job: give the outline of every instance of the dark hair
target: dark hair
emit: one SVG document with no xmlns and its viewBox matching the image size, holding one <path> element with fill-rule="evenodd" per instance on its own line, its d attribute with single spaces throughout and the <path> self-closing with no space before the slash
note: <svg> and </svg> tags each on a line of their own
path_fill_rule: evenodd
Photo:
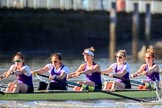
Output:
<svg viewBox="0 0 162 108">
<path fill-rule="evenodd" d="M 24 60 L 25 59 L 23 54 L 20 52 L 18 52 L 14 55 L 13 60 L 15 56 L 17 56 L 21 59 Z"/>
<path fill-rule="evenodd" d="M 51 54 L 50 58 L 51 60 L 53 56 L 57 56 L 59 60 L 63 60 L 62 59 L 61 53 L 55 53 Z"/>
</svg>

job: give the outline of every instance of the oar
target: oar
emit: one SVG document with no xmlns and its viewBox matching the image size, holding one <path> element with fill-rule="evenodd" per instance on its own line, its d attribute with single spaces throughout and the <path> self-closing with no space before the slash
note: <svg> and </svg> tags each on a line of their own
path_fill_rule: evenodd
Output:
<svg viewBox="0 0 162 108">
<path fill-rule="evenodd" d="M 0 82 L 4 77 L 2 74 L 0 77 Z M 0 91 L 0 94 L 4 95 L 4 92 L 2 91 Z M 0 85 L 0 87 L 5 88 L 7 87 L 5 87 Z"/>
<path fill-rule="evenodd" d="M 0 77 L 0 82 L 4 77 L 2 74 Z"/>
<path fill-rule="evenodd" d="M 0 85 L 1 88 L 6 88 L 8 87 L 4 86 Z"/>
<path fill-rule="evenodd" d="M 155 89 L 155 86 L 153 84 L 147 83 L 143 83 L 139 81 L 134 80 L 130 80 L 123 78 L 118 77 L 114 75 L 113 74 L 113 78 L 121 79 L 122 80 L 126 82 L 129 82 L 140 85 L 144 85 L 148 87 L 150 89 Z M 110 75 L 108 74 L 102 74 L 108 76 Z"/>
<path fill-rule="evenodd" d="M 66 82 L 61 80 L 55 79 L 54 80 L 62 83 L 66 83 L 72 85 L 80 87 L 83 87 L 81 85 L 73 82 L 67 81 Z M 43 74 L 37 74 L 40 76 L 47 78 L 48 78 L 50 77 Z"/>
<path fill-rule="evenodd" d="M 96 92 L 101 92 L 115 96 L 127 99 L 136 101 L 141 102 L 147 102 L 145 100 L 139 99 L 134 98 L 122 95 L 118 94 L 108 91 L 103 91 L 99 89 L 95 89 Z M 80 87 L 84 87 L 82 86 L 84 85 L 73 82 L 69 81 L 60 80 L 55 77 L 54 80 L 62 83 L 66 83 L 72 85 Z M 37 74 L 39 75 L 46 78 L 48 78 L 50 77 L 42 74 Z M 87 84 L 87 88 L 90 88 L 88 87 L 92 88 L 92 86 L 88 86 Z M 94 88 L 94 87 L 93 86 L 93 88 Z"/>
</svg>

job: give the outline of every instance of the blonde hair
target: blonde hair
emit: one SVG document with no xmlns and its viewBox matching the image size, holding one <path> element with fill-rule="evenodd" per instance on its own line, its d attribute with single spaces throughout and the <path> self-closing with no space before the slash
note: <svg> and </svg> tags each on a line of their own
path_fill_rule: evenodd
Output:
<svg viewBox="0 0 162 108">
<path fill-rule="evenodd" d="M 124 58 L 125 57 L 127 56 L 126 51 L 127 50 L 118 50 L 117 54 L 118 53 L 122 53 Z"/>
<path fill-rule="evenodd" d="M 88 50 L 89 50 L 93 52 L 95 51 L 94 47 L 89 47 L 91 48 L 87 48 L 83 51 Z"/>
<path fill-rule="evenodd" d="M 155 57 L 155 54 L 154 49 L 150 48 L 149 47 L 146 51 L 145 55 L 148 54 L 153 58 Z"/>
</svg>

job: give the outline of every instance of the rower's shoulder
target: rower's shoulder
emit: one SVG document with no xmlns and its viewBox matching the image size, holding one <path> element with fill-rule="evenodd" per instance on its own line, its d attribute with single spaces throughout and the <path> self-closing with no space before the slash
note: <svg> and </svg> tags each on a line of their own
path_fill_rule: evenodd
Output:
<svg viewBox="0 0 162 108">
<path fill-rule="evenodd" d="M 146 67 L 148 65 L 146 64 L 142 64 L 141 67 Z"/>
</svg>

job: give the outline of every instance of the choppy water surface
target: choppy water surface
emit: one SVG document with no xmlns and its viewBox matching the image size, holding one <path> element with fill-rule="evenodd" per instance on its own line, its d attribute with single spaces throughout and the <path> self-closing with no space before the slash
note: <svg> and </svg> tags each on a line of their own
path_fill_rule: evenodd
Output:
<svg viewBox="0 0 162 108">
<path fill-rule="evenodd" d="M 44 107 L 49 108 L 162 108 L 162 102 L 156 102 L 142 103 L 131 101 L 121 101 L 105 100 L 88 101 L 72 101 L 68 100 L 70 101 L 1 101 L 0 103 L 0 107 L 7 108 L 46 108 Z"/>
<path fill-rule="evenodd" d="M 154 100 L 154 101 L 147 103 L 141 103 L 133 101 L 127 100 L 122 100 L 124 99 L 116 101 L 114 100 L 93 100 L 77 101 L 73 101 L 69 100 L 65 101 L 0 101 L 0 107 L 7 108 L 15 107 L 18 108 L 28 108 L 32 107 L 32 108 L 36 107 L 43 108 L 43 107 L 50 108 L 54 107 L 61 108 L 87 108 L 91 107 L 96 108 L 162 108 L 162 101 L 158 101 Z M 31 60 L 26 62 L 26 64 L 30 66 L 31 70 L 34 70 L 42 67 L 49 63 L 49 60 L 39 59 L 33 59 Z M 70 72 L 72 72 L 76 70 L 80 64 L 84 62 L 83 59 L 69 59 L 62 61 L 70 68 Z M 103 59 L 96 59 L 95 61 L 100 64 L 102 70 L 107 68 L 111 63 L 105 58 L 101 58 Z M 134 63 L 130 60 L 128 61 L 127 61 L 130 65 L 131 73 L 135 72 L 140 66 L 142 63 L 140 60 L 138 63 Z M 6 71 L 12 63 L 9 61 L 1 62 L 0 63 L 0 73 L 2 73 Z M 0 84 L 6 86 L 8 82 L 13 81 L 15 77 L 11 76 L 10 79 L 5 79 L 0 82 Z M 78 80 L 82 80 L 84 79 L 84 75 L 83 75 L 79 77 L 71 80 L 75 81 Z M 38 81 L 39 81 L 37 77 L 33 77 L 34 81 L 35 86 L 36 86 Z M 161 70 L 162 68 L 162 61 L 160 60 L 155 62 L 158 63 L 160 67 Z M 109 78 L 105 76 L 102 76 L 102 81 L 109 80 Z M 138 78 L 138 80 L 142 80 L 144 77 L 143 78 L 142 76 Z"/>
</svg>

